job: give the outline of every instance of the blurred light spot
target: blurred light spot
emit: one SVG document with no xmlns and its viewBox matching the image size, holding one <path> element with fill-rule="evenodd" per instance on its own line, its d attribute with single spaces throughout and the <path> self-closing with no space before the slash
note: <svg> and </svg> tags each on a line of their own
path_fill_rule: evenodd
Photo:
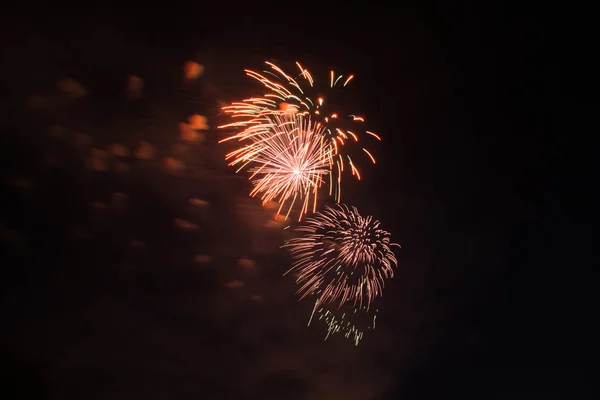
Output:
<svg viewBox="0 0 600 400">
<path fill-rule="evenodd" d="M 190 148 L 187 144 L 177 143 L 172 146 L 172 147 L 169 153 L 172 157 L 179 158 L 183 158 L 187 155 Z"/>
<path fill-rule="evenodd" d="M 174 220 L 174 226 L 182 230 L 197 230 L 199 226 L 193 223 L 182 219 L 176 218 Z"/>
<path fill-rule="evenodd" d="M 227 288 L 233 289 L 240 288 L 244 286 L 244 284 L 242 281 L 236 280 L 233 280 L 226 282 L 225 285 Z"/>
<path fill-rule="evenodd" d="M 246 258 L 240 258 L 238 261 L 238 266 L 245 269 L 254 269 L 256 264 L 255 263 L 253 260 Z"/>
<path fill-rule="evenodd" d="M 31 182 L 27 179 L 21 176 L 18 176 L 8 179 L 7 183 L 12 186 L 21 189 L 29 189 L 31 186 Z"/>
<path fill-rule="evenodd" d="M 13 247 L 18 247 L 24 245 L 26 241 L 26 237 L 21 233 L 15 230 L 0 228 L 0 242 L 6 245 Z"/>
<path fill-rule="evenodd" d="M 188 79 L 196 79 L 201 76 L 204 70 L 204 66 L 193 61 L 186 61 L 183 68 L 184 70 L 184 76 Z"/>
<path fill-rule="evenodd" d="M 100 210 L 106 209 L 108 206 L 107 204 L 102 202 L 97 201 L 95 202 L 91 202 L 90 205 L 92 208 Z"/>
<path fill-rule="evenodd" d="M 120 209 L 124 208 L 129 197 L 129 196 L 123 193 L 119 192 L 116 192 L 111 195 L 110 201 L 110 205 L 114 208 L 116 208 Z"/>
<path fill-rule="evenodd" d="M 108 171 L 108 153 L 105 151 L 100 149 L 94 148 L 91 152 L 88 158 L 86 163 L 87 167 L 95 171 Z"/>
<path fill-rule="evenodd" d="M 279 204 L 277 202 L 273 201 L 268 201 L 265 205 L 264 203 L 264 208 L 268 209 L 269 210 L 274 210 L 278 208 L 279 208 Z"/>
<path fill-rule="evenodd" d="M 76 147 L 85 147 L 91 145 L 92 141 L 91 136 L 83 133 L 78 133 L 74 135 L 74 137 L 73 142 Z"/>
<path fill-rule="evenodd" d="M 150 143 L 145 141 L 141 141 L 138 147 L 135 151 L 134 156 L 139 159 L 148 160 L 149 160 L 155 157 L 156 153 L 156 147 Z"/>
<path fill-rule="evenodd" d="M 185 167 L 184 163 L 180 160 L 176 159 L 172 157 L 166 157 L 164 160 L 164 164 L 167 169 L 171 172 L 175 173 L 179 173 L 183 171 Z"/>
<path fill-rule="evenodd" d="M 60 165 L 61 162 L 59 158 L 55 155 L 48 155 L 45 160 L 47 164 L 51 166 L 55 166 Z"/>
<path fill-rule="evenodd" d="M 201 137 L 199 133 L 194 130 L 190 125 L 183 123 L 179 123 L 180 133 L 180 135 L 181 139 L 187 142 L 195 143 L 199 141 Z"/>
<path fill-rule="evenodd" d="M 85 239 L 89 239 L 93 236 L 90 233 L 90 232 L 83 228 L 79 227 L 74 227 L 72 230 L 73 235 L 78 238 Z"/>
<path fill-rule="evenodd" d="M 25 102 L 28 107 L 37 108 L 43 107 L 46 103 L 46 100 L 40 95 L 31 95 L 26 98 Z"/>
<path fill-rule="evenodd" d="M 206 117 L 198 114 L 194 114 L 189 117 L 189 124 L 192 129 L 199 130 L 208 130 L 209 128 L 208 122 Z"/>
<path fill-rule="evenodd" d="M 64 78 L 58 82 L 57 86 L 59 90 L 75 98 L 79 98 L 86 95 L 86 90 L 75 80 L 71 78 Z"/>
<path fill-rule="evenodd" d="M 139 249 L 144 247 L 145 245 L 145 243 L 139 240 L 135 239 L 131 239 L 130 241 L 130 245 L 131 247 Z"/>
<path fill-rule="evenodd" d="M 131 168 L 130 166 L 123 162 L 117 161 L 115 164 L 115 170 L 118 172 L 126 172 L 130 170 Z"/>
<path fill-rule="evenodd" d="M 197 255 L 194 257 L 194 261 L 197 263 L 209 263 L 212 259 L 210 256 L 206 255 Z"/>
<path fill-rule="evenodd" d="M 108 148 L 108 152 L 116 156 L 122 157 L 126 157 L 129 155 L 129 151 L 124 145 L 120 144 L 111 144 Z"/>
<path fill-rule="evenodd" d="M 66 128 L 60 125 L 53 125 L 49 128 L 48 132 L 51 137 L 58 138 L 62 137 L 66 132 Z"/>
<path fill-rule="evenodd" d="M 282 225 L 282 221 L 278 221 L 271 219 L 267 221 L 264 226 L 271 229 L 280 228 Z"/>
<path fill-rule="evenodd" d="M 134 100 L 138 99 L 142 96 L 142 92 L 144 85 L 144 81 L 140 78 L 131 74 L 128 78 L 126 90 L 127 98 L 130 100 Z"/>
<path fill-rule="evenodd" d="M 263 300 L 262 296 L 258 295 L 254 295 L 250 296 L 250 299 L 255 302 L 262 302 Z"/>
<path fill-rule="evenodd" d="M 291 108 L 293 110 L 295 110 L 295 107 L 291 107 L 290 103 L 282 102 L 279 105 L 279 109 L 282 111 L 287 111 Z"/>
<path fill-rule="evenodd" d="M 205 207 L 210 206 L 210 203 L 206 201 L 199 198 L 190 198 L 189 201 L 190 204 L 196 207 Z"/>
<path fill-rule="evenodd" d="M 280 222 L 282 222 L 286 220 L 286 219 L 285 215 L 279 214 L 275 214 L 274 216 L 274 220 Z"/>
</svg>

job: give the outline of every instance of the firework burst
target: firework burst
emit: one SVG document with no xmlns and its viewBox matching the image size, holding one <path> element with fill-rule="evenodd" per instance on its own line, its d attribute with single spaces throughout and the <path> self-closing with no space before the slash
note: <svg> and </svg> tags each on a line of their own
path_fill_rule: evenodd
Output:
<svg viewBox="0 0 600 400">
<path fill-rule="evenodd" d="M 334 185 L 330 186 L 330 193 L 339 203 L 341 199 L 341 180 L 344 170 L 348 171 L 356 178 L 360 180 L 360 172 L 347 150 L 347 143 L 355 143 L 362 153 L 370 162 L 375 163 L 375 158 L 371 152 L 363 146 L 360 137 L 363 133 L 378 140 L 382 140 L 376 133 L 366 130 L 364 117 L 354 114 L 344 113 L 331 104 L 327 100 L 318 90 L 337 90 L 346 86 L 353 80 L 354 75 L 343 76 L 331 71 L 326 81 L 327 85 L 316 86 L 311 73 L 296 62 L 298 70 L 296 76 L 289 75 L 281 68 L 275 64 L 267 61 L 266 64 L 268 68 L 261 73 L 250 70 L 244 70 L 248 76 L 262 84 L 267 91 L 262 97 L 252 97 L 225 107 L 222 110 L 237 121 L 218 127 L 242 130 L 222 141 L 245 137 L 252 137 L 258 130 L 265 129 L 261 125 L 264 121 L 263 116 L 267 114 L 285 112 L 310 116 L 321 134 L 326 138 L 326 142 L 333 147 L 334 161 L 330 168 L 336 171 L 337 178 Z"/>
<path fill-rule="evenodd" d="M 337 204 L 331 207 L 326 207 L 324 211 L 307 218 L 305 223 L 296 229 L 301 236 L 287 241 L 284 245 L 290 252 L 293 258 L 293 266 L 286 274 L 293 271 L 297 274 L 297 282 L 301 285 L 298 291 L 302 298 L 312 294 L 317 295 L 317 304 L 337 302 L 341 306 L 350 301 L 354 307 L 364 307 L 368 310 L 374 298 L 381 296 L 385 279 L 393 277 L 393 268 L 398 264 L 391 247 L 400 245 L 390 242 L 390 234 L 380 228 L 380 223 L 371 217 L 362 217 L 356 208 Z"/>
<path fill-rule="evenodd" d="M 330 169 L 333 162 L 333 147 L 327 144 L 319 128 L 314 125 L 310 118 L 300 114 L 292 114 L 283 112 L 263 115 L 253 134 L 238 138 L 244 143 L 242 147 L 228 154 L 226 159 L 233 159 L 229 165 L 240 165 L 237 171 L 247 168 L 254 186 L 250 196 L 260 196 L 264 205 L 270 201 L 275 201 L 280 204 L 278 215 L 285 204 L 289 204 L 286 219 L 297 200 L 300 200 L 301 208 L 299 214 L 299 219 L 310 210 L 315 211 L 319 189 L 325 182 L 324 176 L 330 175 Z"/>
</svg>

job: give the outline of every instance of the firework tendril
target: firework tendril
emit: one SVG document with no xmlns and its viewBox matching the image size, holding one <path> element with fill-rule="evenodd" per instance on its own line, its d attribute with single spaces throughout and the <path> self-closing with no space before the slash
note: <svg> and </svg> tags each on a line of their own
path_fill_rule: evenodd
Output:
<svg viewBox="0 0 600 400">
<path fill-rule="evenodd" d="M 347 339 L 352 340 L 357 347 L 367 331 L 375 330 L 378 311 L 377 309 L 368 310 L 367 307 L 357 308 L 359 307 L 351 307 L 349 303 L 342 307 L 338 307 L 327 304 L 321 304 L 317 298 L 308 323 L 309 326 L 315 322 L 320 323 L 325 325 L 327 332 L 325 338 L 326 341 L 331 335 L 337 334 L 341 334 Z"/>
</svg>

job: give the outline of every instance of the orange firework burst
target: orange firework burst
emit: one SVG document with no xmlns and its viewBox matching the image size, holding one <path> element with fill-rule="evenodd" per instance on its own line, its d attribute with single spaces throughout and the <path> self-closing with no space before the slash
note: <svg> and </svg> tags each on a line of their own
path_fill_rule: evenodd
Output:
<svg viewBox="0 0 600 400">
<path fill-rule="evenodd" d="M 270 68 L 260 73 L 250 70 L 245 70 L 247 75 L 261 83 L 268 91 L 261 97 L 253 97 L 232 104 L 223 108 L 224 112 L 238 121 L 219 127 L 241 129 L 243 130 L 228 139 L 254 135 L 264 121 L 263 116 L 267 114 L 285 112 L 311 116 L 312 120 L 317 122 L 316 126 L 326 139 L 326 143 L 332 146 L 334 161 L 330 168 L 336 171 L 336 184 L 330 186 L 330 196 L 332 193 L 337 201 L 341 202 L 341 178 L 345 169 L 360 181 L 361 176 L 359 170 L 348 153 L 343 151 L 348 143 L 353 143 L 359 145 L 361 151 L 372 163 L 376 162 L 375 158 L 369 150 L 362 146 L 362 139 L 358 140 L 363 132 L 378 140 L 382 139 L 375 133 L 367 130 L 364 126 L 365 118 L 359 115 L 344 113 L 328 104 L 325 97 L 317 93 L 313 95 L 308 93 L 315 90 L 315 81 L 309 71 L 296 62 L 299 73 L 294 77 L 289 75 L 281 68 L 275 64 L 267 61 L 266 65 Z M 347 86 L 353 80 L 354 75 L 342 76 L 331 70 L 327 80 L 328 85 L 320 89 L 335 89 Z"/>
<path fill-rule="evenodd" d="M 298 292 L 303 298 L 313 293 L 317 298 L 317 304 L 338 302 L 340 307 L 349 301 L 356 307 L 369 309 L 372 300 L 382 295 L 385 279 L 393 277 L 393 267 L 398 264 L 391 247 L 400 245 L 390 242 L 390 234 L 380 228 L 380 223 L 370 217 L 364 217 L 359 214 L 356 208 L 343 205 L 336 205 L 306 219 L 305 224 L 296 229 L 302 236 L 288 240 L 284 247 L 288 248 L 294 260 L 291 270 L 297 273 L 297 281 L 301 286 Z"/>
<path fill-rule="evenodd" d="M 274 200 L 280 204 L 278 215 L 285 204 L 289 204 L 286 219 L 298 199 L 302 202 L 298 220 L 311 209 L 315 212 L 319 187 L 325 182 L 324 176 L 329 175 L 333 157 L 333 147 L 327 144 L 320 127 L 316 127 L 309 117 L 299 114 L 284 113 L 263 114 L 260 123 L 251 128 L 253 133 L 240 136 L 239 140 L 244 143 L 242 147 L 228 154 L 227 159 L 234 159 L 229 165 L 241 165 L 237 172 L 247 167 L 254 185 L 251 196 L 261 195 L 263 205 Z"/>
</svg>

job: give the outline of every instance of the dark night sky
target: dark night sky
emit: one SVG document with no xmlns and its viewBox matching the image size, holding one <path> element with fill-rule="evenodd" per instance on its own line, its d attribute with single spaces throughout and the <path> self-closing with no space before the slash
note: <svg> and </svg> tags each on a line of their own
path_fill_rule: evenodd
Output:
<svg viewBox="0 0 600 400">
<path fill-rule="evenodd" d="M 2 332 L 12 384 L 4 390 L 29 390 L 37 398 L 353 399 L 497 398 L 502 399 L 593 398 L 590 371 L 592 282 L 579 276 L 580 267 L 589 262 L 591 239 L 582 239 L 589 225 L 576 223 L 568 209 L 591 206 L 576 177 L 576 165 L 587 165 L 587 158 L 575 149 L 576 135 L 564 135 L 567 87 L 564 59 L 557 54 L 568 44 L 552 22 L 555 14 L 505 6 L 478 8 L 451 3 L 438 7 L 290 8 L 268 7 L 234 15 L 197 6 L 121 13 L 64 14 L 55 18 L 17 18 L 2 28 L 16 39 L 3 39 L 2 97 L 8 111 L 3 136 L 3 186 L 17 172 L 37 181 L 47 205 L 26 207 L 16 194 L 4 198 L 0 215 L 5 228 L 28 236 L 30 257 L 6 256 L 4 287 L 7 326 Z M 271 58 L 354 72 L 358 79 L 349 95 L 383 136 L 377 168 L 367 171 L 361 185 L 347 184 L 346 199 L 379 218 L 402 246 L 397 278 L 388 285 L 382 306 L 381 326 L 357 350 L 343 340 L 322 342 L 319 333 L 304 327 L 305 306 L 296 305 L 291 286 L 271 264 L 281 263 L 283 255 L 256 255 L 262 274 L 246 278 L 248 294 L 259 293 L 267 299 L 264 311 L 226 294 L 221 281 L 237 277 L 226 265 L 240 255 L 257 253 L 247 243 L 256 233 L 231 216 L 232 229 L 208 223 L 196 240 L 172 232 L 171 217 L 182 214 L 187 195 L 206 195 L 225 219 L 238 200 L 225 198 L 220 190 L 190 188 L 190 181 L 156 177 L 149 167 L 131 179 L 89 177 L 73 166 L 51 173 L 38 165 L 50 146 L 29 131 L 57 120 L 72 131 L 87 129 L 98 147 L 117 141 L 135 143 L 155 122 L 123 122 L 137 110 L 116 106 L 116 89 L 128 74 L 137 73 L 148 83 L 146 106 L 176 122 L 195 112 L 215 118 L 217 101 L 236 99 L 247 83 L 241 71 Z M 95 228 L 91 244 L 75 244 L 65 238 L 72 224 L 80 225 L 85 203 L 104 192 L 127 191 L 142 201 L 112 227 Z M 72 76 L 90 91 L 85 105 L 58 116 L 26 118 L 22 99 L 31 93 L 47 92 L 60 77 Z M 190 58 L 206 65 L 201 87 L 187 103 L 178 93 L 178 66 Z M 188 271 L 182 253 L 198 248 L 225 256 L 218 273 Z M 150 255 L 137 262 L 118 244 L 121 232 L 145 238 Z M 123 272 L 122 264 L 150 264 L 145 271 Z M 304 351 L 318 367 L 297 360 Z M 156 134 L 153 141 L 167 149 L 167 140 Z M 223 237 L 235 244 L 221 245 Z"/>
</svg>

